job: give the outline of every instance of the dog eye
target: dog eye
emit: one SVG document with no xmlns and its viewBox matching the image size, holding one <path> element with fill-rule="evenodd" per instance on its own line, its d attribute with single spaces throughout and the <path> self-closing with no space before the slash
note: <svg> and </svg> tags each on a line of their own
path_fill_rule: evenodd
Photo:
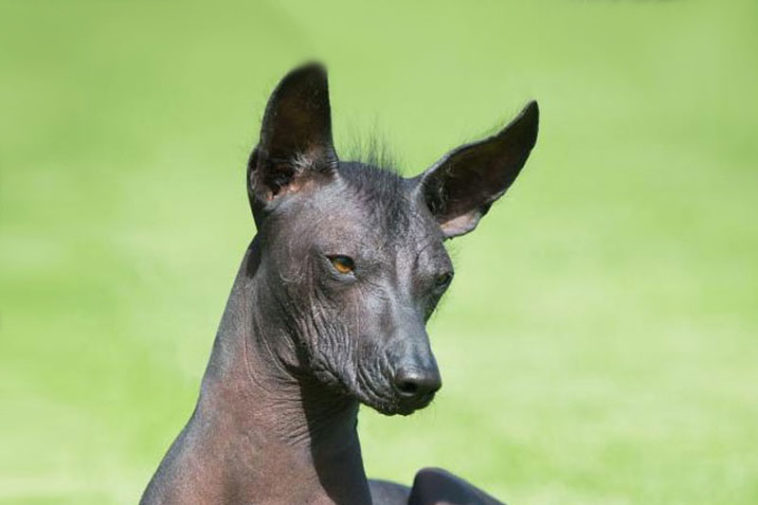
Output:
<svg viewBox="0 0 758 505">
<path fill-rule="evenodd" d="M 339 255 L 335 255 L 328 257 L 334 268 L 341 274 L 349 274 L 353 272 L 355 267 L 353 259 L 347 256 Z"/>
<path fill-rule="evenodd" d="M 446 272 L 439 275 L 435 278 L 435 287 L 440 290 L 447 288 L 451 282 L 453 277 L 453 272 Z"/>
</svg>

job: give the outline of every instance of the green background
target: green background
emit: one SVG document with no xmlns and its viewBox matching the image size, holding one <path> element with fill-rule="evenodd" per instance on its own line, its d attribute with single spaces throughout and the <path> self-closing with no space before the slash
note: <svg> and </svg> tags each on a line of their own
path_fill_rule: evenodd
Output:
<svg viewBox="0 0 758 505">
<path fill-rule="evenodd" d="M 542 118 L 538 144 L 519 181 L 471 235 L 451 243 L 457 279 L 429 328 L 446 384 L 431 408 L 408 418 L 384 418 L 364 408 L 360 426 L 368 474 L 409 483 L 418 467 L 435 464 L 459 473 L 512 504 L 758 504 L 758 237 L 757 216 L 758 3 L 677 1 L 383 2 L 68 2 L 0 0 L 0 504 L 134 504 L 168 445 L 191 413 L 216 326 L 238 263 L 254 231 L 244 188 L 244 169 L 269 91 L 287 70 L 306 59 L 319 58 L 329 65 L 336 141 L 343 153 L 360 137 L 377 136 L 389 146 L 407 175 L 421 171 L 451 147 L 485 134 L 510 119 L 532 97 L 540 101 Z"/>
</svg>

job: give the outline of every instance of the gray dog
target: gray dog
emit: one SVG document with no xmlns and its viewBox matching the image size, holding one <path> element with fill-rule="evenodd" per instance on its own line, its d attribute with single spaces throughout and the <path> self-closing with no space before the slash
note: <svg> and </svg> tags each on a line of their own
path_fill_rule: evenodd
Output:
<svg viewBox="0 0 758 505">
<path fill-rule="evenodd" d="M 141 505 L 172 504 L 367 505 L 496 504 L 501 503 L 470 484 L 442 470 L 426 469 L 417 473 L 412 488 L 366 478 L 356 428 L 359 402 L 388 415 L 411 413 L 429 404 L 442 383 L 424 325 L 453 278 L 453 268 L 442 242 L 468 232 L 512 184 L 537 140 L 538 106 L 531 101 L 515 120 L 493 137 L 454 149 L 421 175 L 408 180 L 387 169 L 356 162 L 340 162 L 333 147 L 326 71 L 315 63 L 295 69 L 281 81 L 267 104 L 259 142 L 248 161 L 247 188 L 257 233 L 246 252 L 227 303 L 193 415 L 164 458 L 142 497 Z"/>
</svg>

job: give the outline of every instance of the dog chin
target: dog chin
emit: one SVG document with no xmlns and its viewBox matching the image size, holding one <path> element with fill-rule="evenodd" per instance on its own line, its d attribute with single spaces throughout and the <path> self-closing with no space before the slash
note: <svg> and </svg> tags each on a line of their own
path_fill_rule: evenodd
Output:
<svg viewBox="0 0 758 505">
<path fill-rule="evenodd" d="M 428 406 L 434 398 L 434 394 L 429 397 L 418 400 L 410 401 L 402 398 L 394 397 L 384 399 L 376 398 L 363 398 L 359 401 L 372 408 L 383 415 L 392 416 L 397 415 L 408 416 Z"/>
<path fill-rule="evenodd" d="M 425 396 L 409 398 L 402 396 L 396 391 L 389 384 L 378 381 L 372 384 L 368 384 L 357 381 L 347 381 L 342 384 L 344 384 L 346 392 L 361 403 L 371 408 L 384 415 L 391 416 L 398 415 L 407 416 L 415 412 L 428 406 L 435 397 L 434 393 Z"/>
</svg>

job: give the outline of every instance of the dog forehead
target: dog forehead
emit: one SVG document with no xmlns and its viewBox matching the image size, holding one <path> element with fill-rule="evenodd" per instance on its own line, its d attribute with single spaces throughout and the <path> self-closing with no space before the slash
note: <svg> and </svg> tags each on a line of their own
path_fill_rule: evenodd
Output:
<svg viewBox="0 0 758 505">
<path fill-rule="evenodd" d="M 399 252 L 403 250 L 411 251 L 428 247 L 430 242 L 441 242 L 442 238 L 435 221 L 414 197 L 407 181 L 394 173 L 371 169 L 364 172 L 359 168 L 349 171 L 330 184 L 323 186 L 300 201 L 302 208 L 291 216 L 299 222 L 291 224 L 291 231 L 296 234 L 316 237 L 328 241 L 341 241 Z"/>
<path fill-rule="evenodd" d="M 414 242 L 413 238 L 425 232 L 425 228 L 412 202 L 404 195 L 396 193 L 384 194 L 342 183 L 334 185 L 314 197 L 311 203 L 317 215 L 319 231 L 326 233 L 339 233 L 344 240 L 390 243 L 407 243 Z"/>
</svg>

